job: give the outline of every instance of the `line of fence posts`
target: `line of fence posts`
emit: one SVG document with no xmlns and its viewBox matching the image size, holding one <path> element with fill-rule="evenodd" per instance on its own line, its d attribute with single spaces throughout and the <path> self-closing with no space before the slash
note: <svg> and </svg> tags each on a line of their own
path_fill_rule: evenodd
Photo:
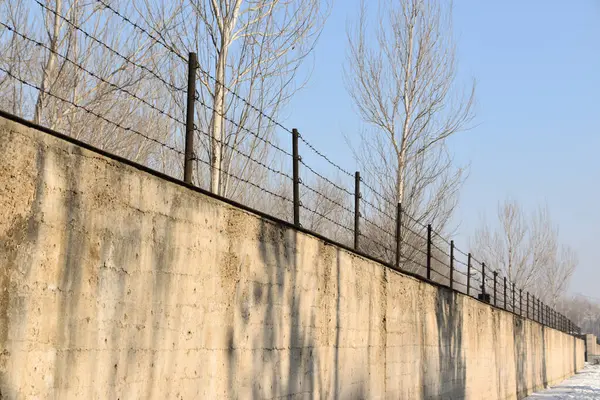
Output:
<svg viewBox="0 0 600 400">
<path fill-rule="evenodd" d="M 196 92 L 196 76 L 199 65 L 196 53 L 190 51 L 188 61 L 188 74 L 186 108 L 186 128 L 184 159 L 184 182 L 192 185 L 193 162 L 195 158 L 194 149 L 194 124 Z M 571 321 L 533 296 L 531 300 L 531 315 L 530 311 L 530 293 L 526 292 L 526 312 L 527 318 L 531 317 L 543 325 L 545 324 L 561 330 L 570 332 L 575 330 Z M 295 226 L 300 227 L 300 181 L 299 164 L 301 160 L 298 147 L 299 133 L 297 129 L 292 129 L 293 189 L 293 217 Z M 355 171 L 354 249 L 359 251 L 360 221 L 360 200 L 361 196 L 360 187 L 360 171 Z M 400 270 L 401 250 L 402 205 L 398 202 L 397 207 L 396 230 L 396 252 L 395 263 L 396 269 Z M 432 224 L 427 224 L 427 279 L 431 281 L 432 237 Z M 453 239 L 450 243 L 450 289 L 454 289 L 454 253 L 455 247 Z M 466 294 L 470 296 L 471 281 L 472 255 L 469 251 L 467 255 L 467 275 Z M 508 311 L 507 287 L 507 278 L 503 276 L 503 287 L 504 309 Z M 498 272 L 494 270 L 493 275 L 494 306 L 497 306 L 497 278 Z M 485 273 L 485 263 L 482 261 L 482 298 L 486 300 Z M 515 296 L 517 292 L 513 281 L 512 286 L 512 311 L 516 312 Z M 519 313 L 522 317 L 522 289 L 520 289 Z M 536 314 L 536 302 L 537 304 L 537 317 Z"/>
</svg>

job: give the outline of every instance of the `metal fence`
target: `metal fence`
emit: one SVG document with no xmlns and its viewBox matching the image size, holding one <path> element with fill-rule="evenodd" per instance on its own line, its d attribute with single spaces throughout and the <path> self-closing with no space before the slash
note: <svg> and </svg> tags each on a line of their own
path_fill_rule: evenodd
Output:
<svg viewBox="0 0 600 400">
<path fill-rule="evenodd" d="M 65 16 L 35 0 L 44 11 L 55 15 L 84 37 L 122 59 L 127 65 L 144 71 L 171 91 L 181 94 L 185 99 L 185 106 L 178 111 L 162 109 L 154 100 L 144 98 L 44 43 L 20 31 L 8 21 L 0 21 L 0 26 L 21 40 L 28 41 L 60 58 L 80 71 L 109 86 L 169 120 L 185 134 L 183 144 L 160 140 L 144 129 L 114 120 L 91 107 L 81 104 L 29 79 L 13 69 L 0 65 L 0 73 L 18 83 L 68 105 L 122 131 L 174 153 L 183 165 L 182 177 L 185 183 L 202 187 L 198 178 L 194 182 L 194 173 L 215 168 L 228 177 L 244 185 L 245 190 L 256 190 L 258 194 L 274 197 L 283 211 L 277 213 L 262 205 L 266 200 L 246 201 L 245 205 L 287 221 L 300 229 L 309 231 L 384 264 L 393 269 L 411 274 L 433 283 L 478 299 L 493 306 L 571 334 L 580 334 L 580 329 L 563 315 L 503 276 L 470 253 L 464 251 L 435 231 L 431 223 L 417 219 L 400 204 L 395 204 L 373 187 L 357 172 L 353 173 L 341 167 L 311 143 L 296 129 L 289 129 L 218 80 L 200 66 L 195 53 L 183 56 L 160 38 L 105 2 L 97 0 L 107 11 L 117 16 L 155 44 L 164 48 L 187 66 L 187 87 L 176 84 L 162 77 L 159 72 L 141 62 L 129 59 Z M 283 145 L 267 138 L 224 113 L 220 115 L 230 124 L 250 135 L 279 154 L 285 162 L 278 168 L 271 162 L 262 160 L 222 139 L 219 144 L 284 182 L 275 188 L 268 185 L 268 178 L 256 179 L 235 173 L 199 156 L 195 149 L 195 141 L 202 137 L 214 140 L 205 130 L 194 123 L 197 106 L 216 113 L 215 108 L 200 96 L 195 87 L 199 75 L 211 81 L 269 121 L 271 127 L 287 135 L 287 143 Z M 301 156 L 301 151 L 308 153 L 326 167 L 320 169 L 334 171 L 338 179 L 327 176 Z M 310 203 L 301 201 L 309 195 L 315 200 Z M 309 218 L 317 223 L 302 225 Z M 235 201 L 245 203 L 236 196 Z"/>
</svg>

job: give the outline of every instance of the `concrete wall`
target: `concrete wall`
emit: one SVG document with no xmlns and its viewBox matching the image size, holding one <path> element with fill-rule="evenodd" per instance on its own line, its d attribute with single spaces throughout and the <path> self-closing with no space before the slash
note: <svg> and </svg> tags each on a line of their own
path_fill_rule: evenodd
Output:
<svg viewBox="0 0 600 400">
<path fill-rule="evenodd" d="M 31 128 L 0 117 L 0 398 L 120 399 L 277 398 L 514 399 L 569 376 L 583 365 L 585 342 L 453 292 L 389 270 L 382 265 L 287 227 Z"/>
<path fill-rule="evenodd" d="M 585 334 L 585 349 L 586 353 L 587 361 L 595 363 L 596 362 L 600 362 L 600 346 L 598 343 L 598 339 L 595 335 L 591 334 Z"/>
</svg>

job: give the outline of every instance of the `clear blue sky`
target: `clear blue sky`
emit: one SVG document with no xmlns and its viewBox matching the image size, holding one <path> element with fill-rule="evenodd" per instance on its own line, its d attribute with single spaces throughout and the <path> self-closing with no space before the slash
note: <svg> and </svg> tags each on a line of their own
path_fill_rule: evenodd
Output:
<svg viewBox="0 0 600 400">
<path fill-rule="evenodd" d="M 600 269 L 596 249 L 600 235 L 600 161 L 598 154 L 600 142 L 600 0 L 503 1 L 454 0 L 455 36 L 458 48 L 459 81 L 466 83 L 474 77 L 477 81 L 477 127 L 454 138 L 450 145 L 459 163 L 471 162 L 470 175 L 462 191 L 457 220 L 461 223 L 459 240 L 464 244 L 483 214 L 492 219 L 499 201 L 509 197 L 519 200 L 525 207 L 532 208 L 541 203 L 547 203 L 555 221 L 559 224 L 562 240 L 579 251 L 580 263 L 571 283 L 571 292 L 600 297 Z M 285 124 L 299 128 L 302 134 L 341 165 L 353 172 L 355 165 L 344 139 L 344 132 L 351 137 L 360 130 L 361 124 L 344 87 L 342 72 L 346 49 L 346 19 L 355 17 L 359 0 L 337 0 L 314 55 L 314 71 L 307 87 L 293 98 Z"/>
</svg>

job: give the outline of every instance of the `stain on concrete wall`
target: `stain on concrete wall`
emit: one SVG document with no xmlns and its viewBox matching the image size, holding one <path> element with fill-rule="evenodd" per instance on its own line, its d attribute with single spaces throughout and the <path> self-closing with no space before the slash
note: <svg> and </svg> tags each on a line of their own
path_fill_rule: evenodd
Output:
<svg viewBox="0 0 600 400">
<path fill-rule="evenodd" d="M 476 300 L 398 273 L 323 241 L 68 142 L 5 119 L 0 120 L 0 398 L 118 399 L 281 398 L 515 399 L 572 374 L 583 365 L 583 341 L 494 308 Z"/>
</svg>

